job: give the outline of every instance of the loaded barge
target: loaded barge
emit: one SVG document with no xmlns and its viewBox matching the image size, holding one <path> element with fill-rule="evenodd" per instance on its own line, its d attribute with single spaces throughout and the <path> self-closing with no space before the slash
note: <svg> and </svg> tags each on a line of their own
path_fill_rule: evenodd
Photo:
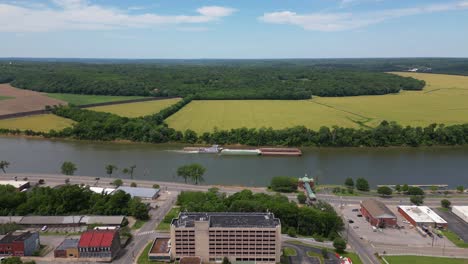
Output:
<svg viewBox="0 0 468 264">
<path fill-rule="evenodd" d="M 297 148 L 270 148 L 248 149 L 233 149 L 223 148 L 218 145 L 214 145 L 210 147 L 185 147 L 182 152 L 189 153 L 215 154 L 226 155 L 243 155 L 256 156 L 260 155 L 265 156 L 302 156 L 302 151 Z"/>
<path fill-rule="evenodd" d="M 266 156 L 300 156 L 302 155 L 302 151 L 300 149 L 296 148 L 260 148 L 261 155 Z"/>
</svg>

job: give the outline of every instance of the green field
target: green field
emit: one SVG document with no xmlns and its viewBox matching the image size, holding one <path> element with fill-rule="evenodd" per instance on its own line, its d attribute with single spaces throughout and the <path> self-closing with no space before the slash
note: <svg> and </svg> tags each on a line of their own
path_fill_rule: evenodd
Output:
<svg viewBox="0 0 468 264">
<path fill-rule="evenodd" d="M 458 247 L 464 248 L 468 248 L 468 243 L 464 242 L 458 235 L 453 232 L 449 230 L 445 230 L 447 231 L 442 231 L 443 235 L 445 236 L 453 243 Z"/>
<path fill-rule="evenodd" d="M 426 81 L 426 86 L 423 91 L 403 91 L 398 94 L 392 94 L 377 96 L 335 97 L 315 97 L 310 100 L 289 101 L 263 100 L 194 101 L 166 120 L 170 127 L 180 130 L 191 129 L 199 133 L 212 131 L 216 127 L 220 129 L 228 129 L 244 127 L 250 128 L 271 127 L 276 129 L 302 125 L 312 129 L 317 129 L 322 126 L 363 127 L 374 127 L 384 120 L 397 122 L 403 125 L 420 126 L 428 125 L 433 123 L 456 124 L 468 122 L 468 77 L 437 74 L 407 73 L 395 73 L 404 76 L 409 76 Z"/>
<path fill-rule="evenodd" d="M 464 259 L 444 258 L 433 257 L 415 256 L 385 256 L 385 258 L 389 263 L 390 264 L 409 264 L 407 263 L 416 264 L 468 264 L 468 259 Z"/>
<path fill-rule="evenodd" d="M 58 131 L 70 126 L 74 123 L 74 121 L 64 118 L 56 116 L 52 114 L 46 114 L 42 115 L 39 115 L 8 119 L 0 120 L 0 128 L 14 129 L 25 130 L 30 130 L 38 132 L 47 132 L 53 129 Z"/>
<path fill-rule="evenodd" d="M 116 96 L 94 95 L 86 95 L 74 94 L 52 93 L 48 93 L 47 96 L 60 100 L 68 102 L 69 104 L 80 105 L 92 104 L 99 103 L 112 102 L 128 100 L 144 98 L 145 97 L 137 96 Z"/>
<path fill-rule="evenodd" d="M 122 104 L 105 106 L 101 106 L 89 108 L 87 109 L 91 110 L 105 112 L 116 114 L 120 116 L 129 117 L 138 117 L 152 114 L 157 113 L 163 109 L 168 107 L 176 103 L 182 99 L 179 98 L 175 98 L 171 99 L 168 99 L 151 101 L 131 103 Z"/>
</svg>

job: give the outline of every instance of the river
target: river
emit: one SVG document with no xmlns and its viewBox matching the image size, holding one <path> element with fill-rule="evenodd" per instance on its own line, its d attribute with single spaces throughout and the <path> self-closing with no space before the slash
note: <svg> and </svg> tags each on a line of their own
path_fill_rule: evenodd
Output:
<svg viewBox="0 0 468 264">
<path fill-rule="evenodd" d="M 182 146 L 123 143 L 115 143 L 57 140 L 13 137 L 0 137 L 0 160 L 8 160 L 11 164 L 7 172 L 26 173 L 60 173 L 61 162 L 70 161 L 75 163 L 78 169 L 75 174 L 89 176 L 106 177 L 104 165 L 113 164 L 120 168 L 128 167 L 133 164 L 137 165 L 134 175 L 136 179 L 168 181 L 183 181 L 175 175 L 178 167 L 190 163 L 200 163 L 207 169 L 204 179 L 207 184 L 243 185 L 250 186 L 267 186 L 273 176 L 289 176 L 300 177 L 306 174 L 317 178 L 320 184 L 342 184 L 346 177 L 365 177 L 374 186 L 378 184 L 448 184 L 452 187 L 468 183 L 468 147 L 396 148 L 303 148 L 303 157 L 222 156 L 207 154 L 186 154 L 170 151 L 183 148 Z M 128 174 L 124 176 L 119 170 L 115 176 L 129 178 Z"/>
</svg>

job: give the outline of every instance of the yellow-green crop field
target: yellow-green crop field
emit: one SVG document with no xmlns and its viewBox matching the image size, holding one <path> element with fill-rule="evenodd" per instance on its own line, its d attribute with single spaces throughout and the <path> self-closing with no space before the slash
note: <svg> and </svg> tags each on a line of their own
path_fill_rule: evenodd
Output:
<svg viewBox="0 0 468 264">
<path fill-rule="evenodd" d="M 30 130 L 38 132 L 47 132 L 53 129 L 58 131 L 70 126 L 74 123 L 74 121 L 51 114 L 45 114 L 43 115 L 39 115 L 8 119 L 0 120 L 0 128 L 14 129 L 25 130 Z"/>
<path fill-rule="evenodd" d="M 176 103 L 182 99 L 179 98 L 175 98 L 171 99 L 168 99 L 151 101 L 130 103 L 102 106 L 86 108 L 90 110 L 112 113 L 120 116 L 129 117 L 139 117 L 156 113 Z"/>
<path fill-rule="evenodd" d="M 404 76 L 409 76 L 426 81 L 426 86 L 423 91 L 403 91 L 398 94 L 392 94 L 377 96 L 335 97 L 315 97 L 310 100 L 291 101 L 265 100 L 194 101 L 166 120 L 170 127 L 180 130 L 191 129 L 197 132 L 203 132 L 212 131 L 214 127 L 221 129 L 227 129 L 245 127 L 251 128 L 270 127 L 275 129 L 303 125 L 315 130 L 322 126 L 363 127 L 374 127 L 384 120 L 397 122 L 403 125 L 424 126 L 433 123 L 456 124 L 468 122 L 468 77 L 437 74 L 411 73 L 394 73 Z"/>
</svg>

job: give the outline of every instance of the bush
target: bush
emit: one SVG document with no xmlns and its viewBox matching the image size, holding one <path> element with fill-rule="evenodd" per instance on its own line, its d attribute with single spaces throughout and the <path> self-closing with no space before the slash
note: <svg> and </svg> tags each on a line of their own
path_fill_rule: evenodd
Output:
<svg viewBox="0 0 468 264">
<path fill-rule="evenodd" d="M 123 185 L 123 181 L 121 179 L 117 179 L 113 181 L 112 184 L 117 187 L 119 187 Z"/>
<path fill-rule="evenodd" d="M 137 184 L 134 182 L 133 181 L 130 185 L 130 187 L 137 187 Z"/>
<path fill-rule="evenodd" d="M 380 186 L 382 187 L 378 187 L 377 192 L 378 194 L 385 195 L 392 195 L 392 191 L 393 192 L 391 188 L 387 186 Z"/>
<path fill-rule="evenodd" d="M 346 248 L 346 244 L 347 244 L 345 240 L 340 237 L 336 237 L 333 242 L 333 246 L 336 250 L 336 252 L 341 253 L 343 253 L 344 252 Z"/>
<path fill-rule="evenodd" d="M 298 194 L 297 197 L 299 203 L 301 204 L 305 204 L 306 200 L 307 200 L 307 196 L 303 193 L 302 192 Z"/>
<path fill-rule="evenodd" d="M 363 191 L 368 192 L 370 189 L 369 184 L 367 180 L 363 178 L 358 178 L 356 181 L 356 187 L 359 191 Z"/>
<path fill-rule="evenodd" d="M 288 230 L 288 235 L 291 237 L 296 237 L 296 229 L 293 227 L 289 227 Z"/>
<path fill-rule="evenodd" d="M 424 191 L 421 188 L 412 186 L 408 188 L 407 194 L 410 195 L 424 195 Z"/>
<path fill-rule="evenodd" d="M 158 184 L 153 184 L 152 188 L 153 187 L 155 189 L 160 189 L 160 185 Z"/>
<path fill-rule="evenodd" d="M 297 179 L 293 177 L 281 176 L 276 176 L 278 177 L 273 177 L 271 181 L 271 187 L 273 191 L 280 192 L 284 192 L 288 193 L 297 191 L 297 187 L 298 181 Z"/>
<path fill-rule="evenodd" d="M 413 204 L 418 206 L 423 204 L 424 202 L 424 196 L 420 195 L 414 195 L 410 197 L 410 202 L 413 203 Z"/>
<path fill-rule="evenodd" d="M 444 199 L 442 200 L 441 201 L 441 206 L 444 208 L 449 208 L 451 206 L 451 202 L 449 200 L 445 199 Z"/>
</svg>

